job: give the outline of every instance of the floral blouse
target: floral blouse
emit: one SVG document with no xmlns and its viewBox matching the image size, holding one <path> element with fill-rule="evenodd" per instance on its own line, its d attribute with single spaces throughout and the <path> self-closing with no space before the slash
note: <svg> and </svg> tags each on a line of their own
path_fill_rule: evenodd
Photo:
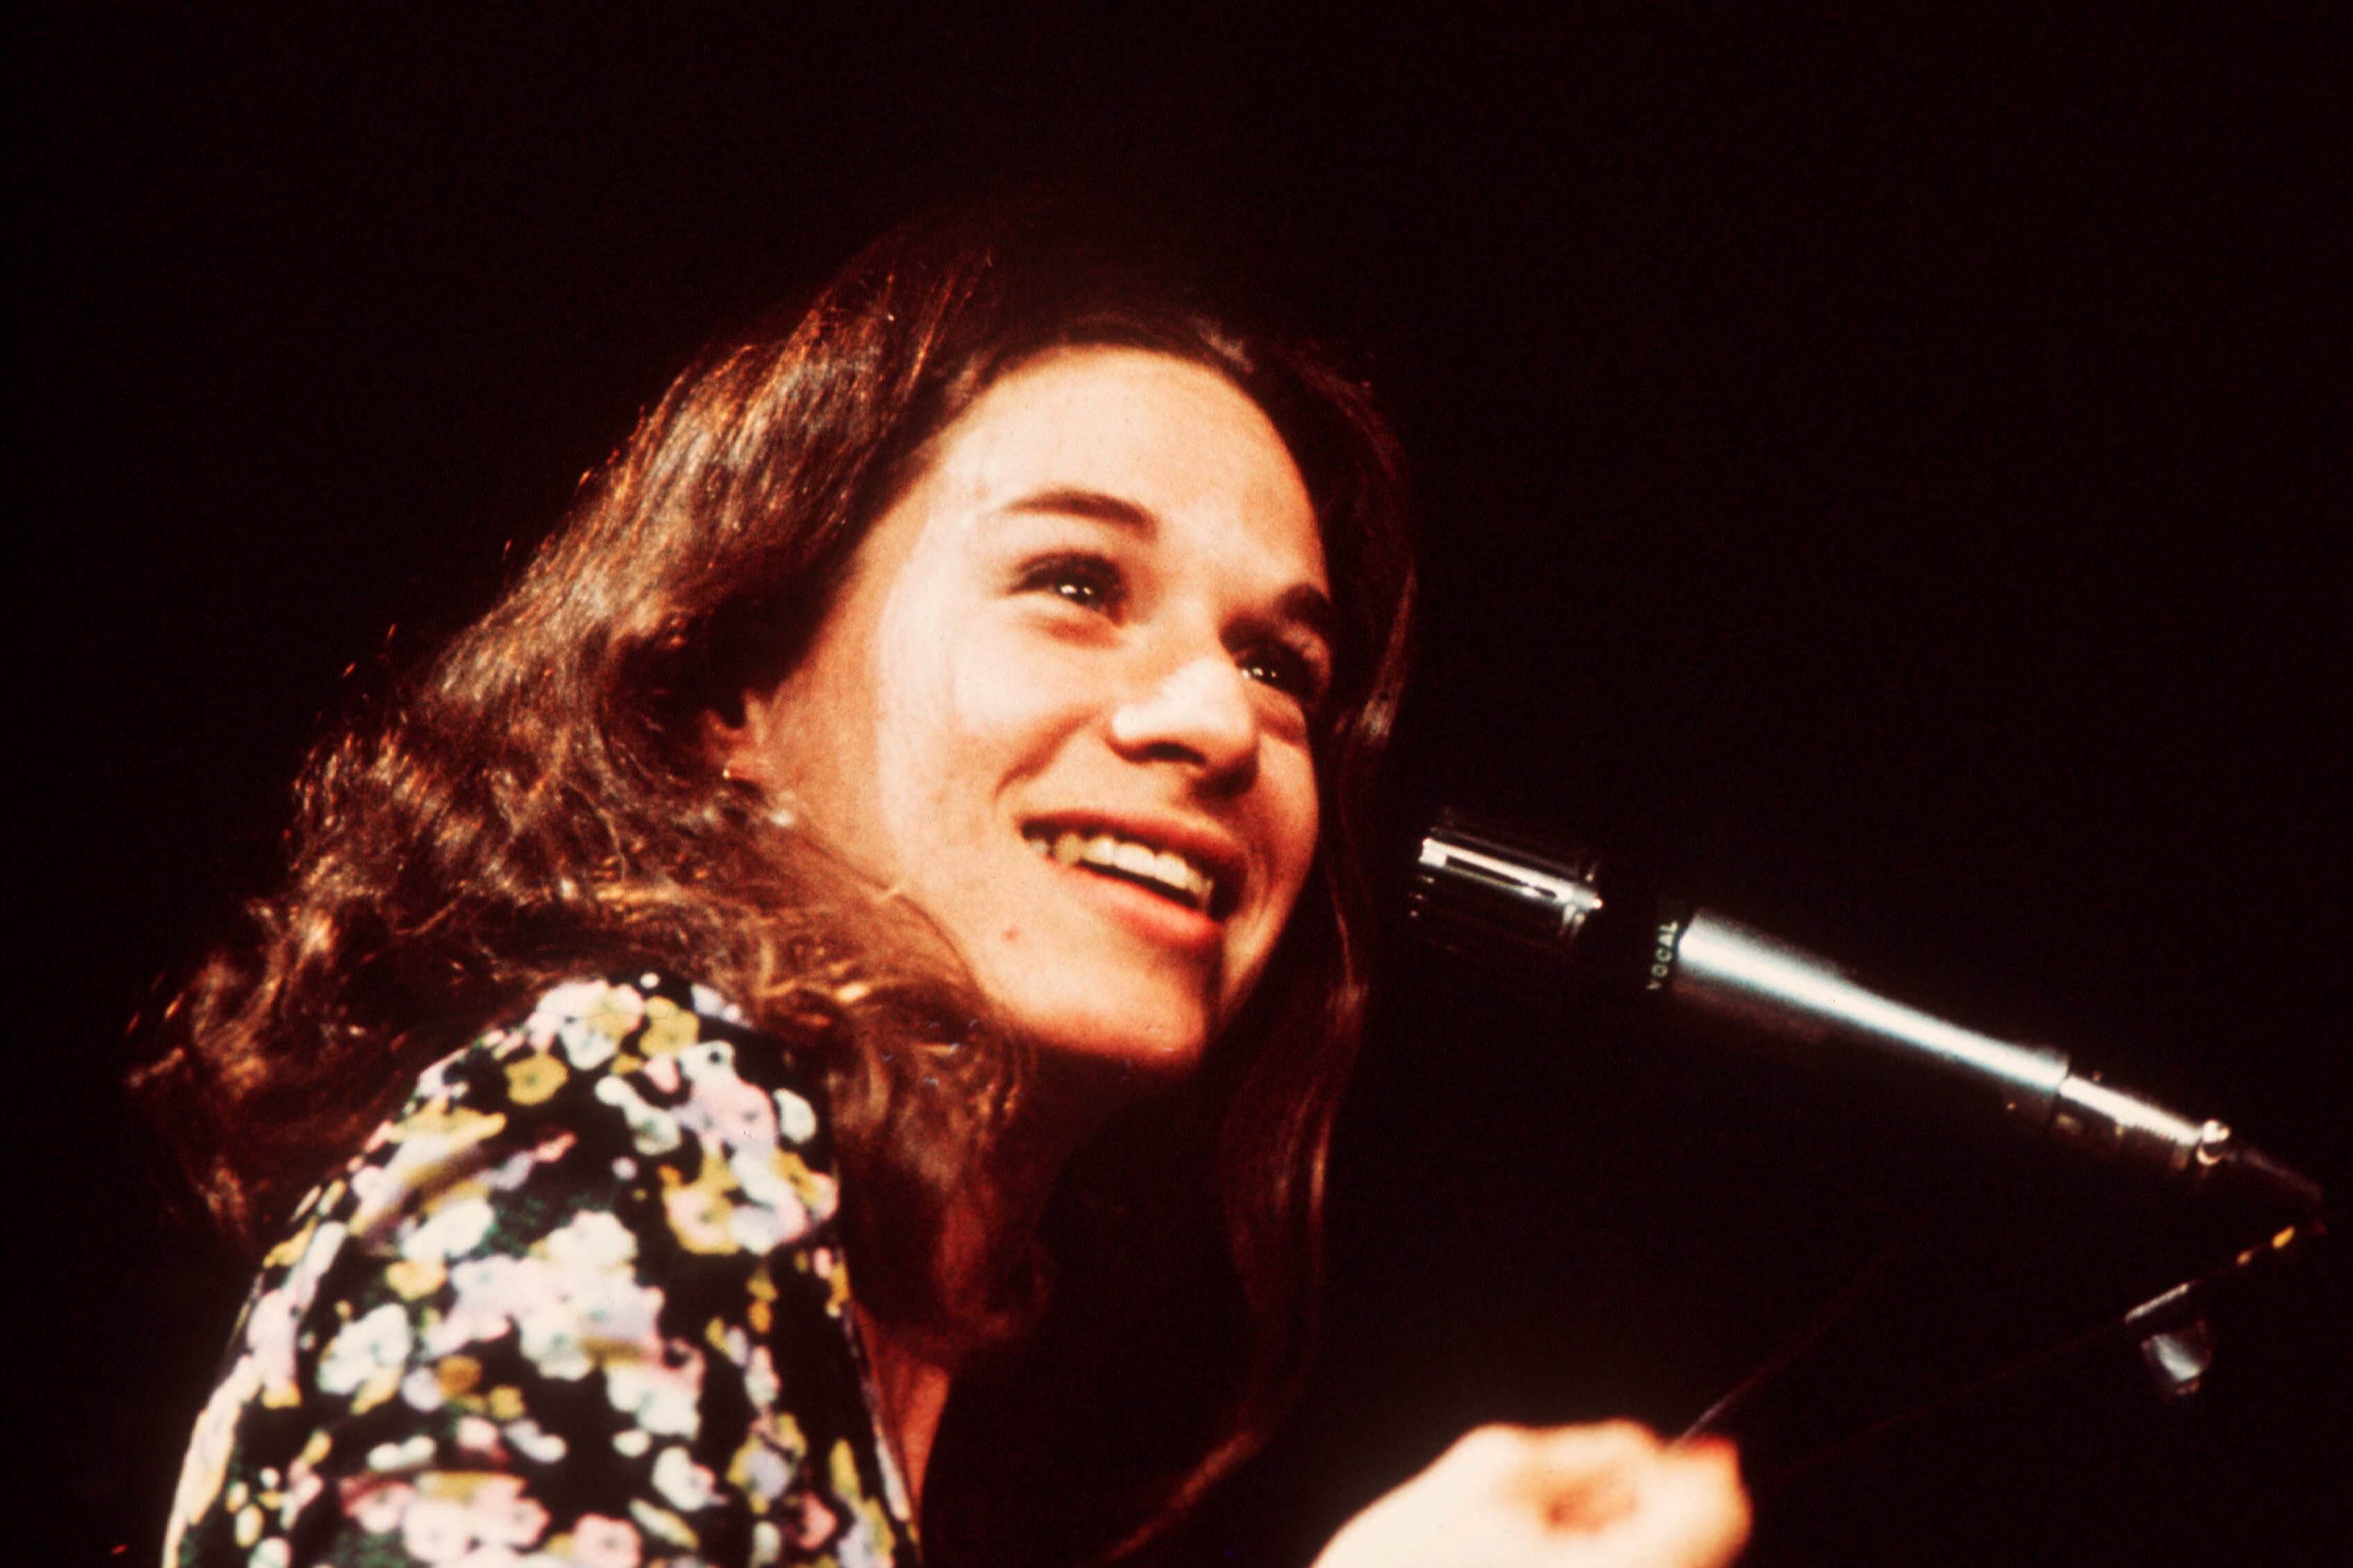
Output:
<svg viewBox="0 0 2353 1568">
<path fill-rule="evenodd" d="M 166 1533 L 165 1563 L 277 1568 L 312 1563 L 626 1568 L 698 1564 L 904 1565 L 917 1559 L 907 1497 L 886 1445 L 850 1310 L 832 1152 L 812 1094 L 782 1047 L 711 991 L 648 973 L 633 982 L 570 983 L 424 1072 L 408 1101 L 342 1170 L 307 1197 L 265 1265 L 228 1349 L 224 1373 L 196 1424 Z"/>
</svg>

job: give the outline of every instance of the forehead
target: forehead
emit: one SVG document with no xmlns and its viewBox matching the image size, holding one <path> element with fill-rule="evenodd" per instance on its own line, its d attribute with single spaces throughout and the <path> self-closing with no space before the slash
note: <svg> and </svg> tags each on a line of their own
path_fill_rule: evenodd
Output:
<svg viewBox="0 0 2353 1568">
<path fill-rule="evenodd" d="M 1124 502 L 1145 513 L 1169 542 L 1185 549 L 1245 552 L 1263 557 L 1262 565 L 1321 584 L 1324 575 L 1322 542 L 1306 486 L 1279 432 L 1258 405 L 1223 375 L 1198 363 L 1124 347 L 1060 350 L 1022 365 L 996 381 L 937 439 L 921 489 L 931 505 L 967 514 L 984 514 L 1045 492 L 1082 492 Z"/>
</svg>

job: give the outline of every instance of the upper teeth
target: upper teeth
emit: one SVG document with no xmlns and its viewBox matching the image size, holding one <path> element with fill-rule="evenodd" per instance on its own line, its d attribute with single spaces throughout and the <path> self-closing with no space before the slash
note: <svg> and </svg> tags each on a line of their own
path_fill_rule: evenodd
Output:
<svg viewBox="0 0 2353 1568">
<path fill-rule="evenodd" d="M 1162 885 L 1198 909 L 1208 905 L 1215 885 L 1212 878 L 1178 854 L 1103 832 L 1090 836 L 1066 829 L 1058 834 L 1031 836 L 1028 840 L 1040 856 L 1049 856 L 1065 865 L 1086 864 L 1113 868 Z"/>
</svg>

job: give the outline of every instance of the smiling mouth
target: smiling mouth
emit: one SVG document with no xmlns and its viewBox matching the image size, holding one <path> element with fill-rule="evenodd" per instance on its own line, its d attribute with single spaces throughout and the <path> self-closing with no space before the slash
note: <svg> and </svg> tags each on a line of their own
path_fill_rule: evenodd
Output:
<svg viewBox="0 0 2353 1568">
<path fill-rule="evenodd" d="M 1024 839 L 1041 858 L 1050 858 L 1066 866 L 1134 885 L 1195 911 L 1212 915 L 1219 889 L 1215 876 L 1181 854 L 1108 832 L 1083 833 L 1073 829 L 1037 828 L 1025 831 Z"/>
</svg>

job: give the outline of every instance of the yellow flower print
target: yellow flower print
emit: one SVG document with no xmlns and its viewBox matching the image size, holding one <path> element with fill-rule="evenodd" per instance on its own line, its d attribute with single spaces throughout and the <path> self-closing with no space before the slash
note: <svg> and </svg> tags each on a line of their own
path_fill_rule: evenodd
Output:
<svg viewBox="0 0 2353 1568">
<path fill-rule="evenodd" d="M 262 1266 L 265 1270 L 289 1268 L 299 1259 L 309 1244 L 316 1229 L 317 1221 L 315 1212 L 311 1219 L 277 1244 L 263 1258 Z"/>
<path fill-rule="evenodd" d="M 416 1193 L 448 1189 L 471 1176 L 475 1146 L 495 1137 L 506 1127 L 506 1116 L 459 1109 L 445 1111 L 424 1110 L 397 1123 L 398 1137 L 389 1160 L 357 1171 L 351 1177 L 352 1194 L 359 1201 L 348 1222 L 351 1231 L 364 1234 L 397 1212 Z"/>
<path fill-rule="evenodd" d="M 639 1042 L 639 1049 L 649 1058 L 671 1054 L 696 1043 L 700 1037 L 697 1016 L 658 995 L 645 1003 L 646 1027 Z"/>
<path fill-rule="evenodd" d="M 402 1258 L 392 1263 L 385 1268 L 385 1279 L 394 1290 L 406 1300 L 417 1300 L 438 1290 L 448 1277 L 446 1266 L 438 1258 L 413 1259 Z"/>
<path fill-rule="evenodd" d="M 771 1330 L 774 1318 L 773 1302 L 777 1299 L 777 1290 L 766 1262 L 763 1261 L 746 1280 L 746 1288 L 750 1300 L 746 1310 L 746 1322 L 754 1333 L 765 1335 Z"/>
<path fill-rule="evenodd" d="M 566 984 L 423 1074 L 406 1104 L 280 1232 L 232 1351 L 237 1358 L 195 1435 L 170 1530 L 175 1553 L 250 1568 L 300 1568 L 288 1541 L 337 1520 L 341 1549 L 421 1563 L 563 1561 L 586 1568 L 638 1568 L 698 1557 L 714 1509 L 753 1564 L 808 1560 L 874 1568 L 903 1558 L 910 1539 L 902 1483 L 857 1389 L 849 1274 L 835 1234 L 841 1203 L 818 1099 L 787 1073 L 797 1065 L 714 998 L 651 975 L 634 986 L 600 980 Z M 580 1462 L 625 1464 L 636 1481 L 600 1514 L 576 1515 L 542 1493 L 543 1477 Z"/>
<path fill-rule="evenodd" d="M 541 1104 L 547 1100 L 570 1076 L 563 1063 L 551 1055 L 536 1054 L 507 1063 L 505 1070 L 509 1085 L 509 1097 L 516 1104 L 529 1106 Z"/>
<path fill-rule="evenodd" d="M 699 1177 L 692 1183 L 683 1183 L 667 1167 L 661 1173 L 665 1187 L 664 1208 L 673 1233 L 686 1250 L 706 1255 L 723 1255 L 743 1250 L 731 1222 L 733 1215 L 736 1184 L 726 1165 L 705 1148 Z"/>
<path fill-rule="evenodd" d="M 638 1500 L 632 1500 L 629 1504 L 630 1515 L 646 1532 L 670 1545 L 691 1551 L 699 1549 L 700 1542 L 696 1532 L 678 1515 Z"/>
<path fill-rule="evenodd" d="M 439 1389 L 445 1398 L 459 1399 L 471 1393 L 480 1383 L 483 1368 L 476 1358 L 460 1354 L 453 1354 L 440 1359 L 434 1370 Z"/>
<path fill-rule="evenodd" d="M 627 986 L 609 986 L 602 989 L 596 1001 L 583 1016 L 582 1021 L 590 1031 L 617 1042 L 632 1031 L 649 1010 L 649 1004 L 634 990 Z"/>
</svg>

